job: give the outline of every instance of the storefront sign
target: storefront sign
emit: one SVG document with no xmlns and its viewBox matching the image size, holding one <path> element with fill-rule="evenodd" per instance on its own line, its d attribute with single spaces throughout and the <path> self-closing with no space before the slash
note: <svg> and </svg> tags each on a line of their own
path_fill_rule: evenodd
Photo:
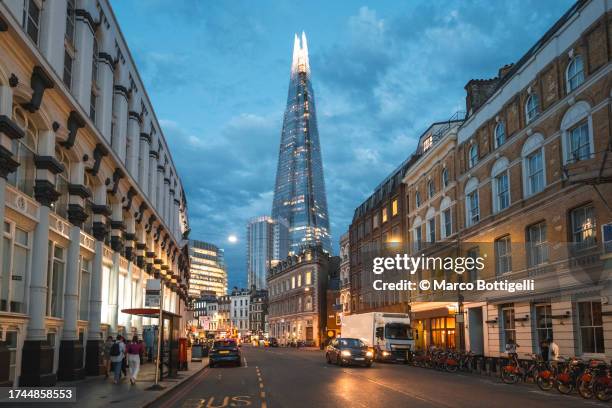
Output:
<svg viewBox="0 0 612 408">
<path fill-rule="evenodd" d="M 145 303 L 145 307 L 154 308 L 160 308 L 160 294 L 161 284 L 159 279 L 148 279 L 146 283 Z"/>
</svg>

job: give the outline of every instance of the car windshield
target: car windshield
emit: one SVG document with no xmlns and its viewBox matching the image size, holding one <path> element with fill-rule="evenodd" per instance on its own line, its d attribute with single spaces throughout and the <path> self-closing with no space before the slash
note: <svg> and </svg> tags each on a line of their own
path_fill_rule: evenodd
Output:
<svg viewBox="0 0 612 408">
<path fill-rule="evenodd" d="M 365 345 L 361 340 L 357 339 L 339 339 L 339 345 L 342 347 L 356 348 L 360 348 L 365 347 Z"/>
<path fill-rule="evenodd" d="M 408 340 L 412 339 L 411 330 L 410 325 L 405 324 L 401 323 L 388 323 L 385 327 L 386 338 L 391 339 L 404 340 Z"/>
<path fill-rule="evenodd" d="M 228 340 L 222 340 L 220 341 L 215 341 L 213 347 L 213 348 L 217 349 L 222 348 L 232 348 L 236 347 L 236 343 L 234 341 Z"/>
</svg>

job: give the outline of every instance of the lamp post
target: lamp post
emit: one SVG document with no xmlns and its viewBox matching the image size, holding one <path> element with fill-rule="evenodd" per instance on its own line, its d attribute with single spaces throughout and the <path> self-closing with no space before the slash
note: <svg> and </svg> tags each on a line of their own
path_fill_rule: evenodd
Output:
<svg viewBox="0 0 612 408">
<path fill-rule="evenodd" d="M 157 354 L 155 374 L 155 383 L 147 389 L 155 391 L 156 390 L 161 390 L 166 388 L 159 384 L 160 370 L 161 346 L 162 338 L 163 316 L 163 280 L 160 276 L 160 296 L 159 307 L 158 330 L 158 339 Z"/>
</svg>

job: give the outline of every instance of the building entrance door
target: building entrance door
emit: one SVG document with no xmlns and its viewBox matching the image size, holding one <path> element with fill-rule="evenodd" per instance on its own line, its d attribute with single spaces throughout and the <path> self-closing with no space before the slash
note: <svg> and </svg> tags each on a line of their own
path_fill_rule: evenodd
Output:
<svg viewBox="0 0 612 408">
<path fill-rule="evenodd" d="M 478 307 L 474 308 L 468 308 L 469 332 L 470 350 L 475 354 L 480 355 L 484 355 L 484 346 L 483 323 L 483 314 L 482 307 Z"/>
</svg>

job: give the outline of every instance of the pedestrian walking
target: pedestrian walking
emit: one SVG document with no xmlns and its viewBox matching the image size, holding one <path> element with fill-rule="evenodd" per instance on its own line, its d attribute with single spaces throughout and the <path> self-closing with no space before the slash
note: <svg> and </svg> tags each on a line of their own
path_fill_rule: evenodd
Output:
<svg viewBox="0 0 612 408">
<path fill-rule="evenodd" d="M 141 355 L 144 351 L 144 347 L 138 340 L 137 335 L 134 335 L 131 342 L 127 347 L 127 356 L 130 374 L 130 382 L 133 386 L 136 383 L 137 377 L 140 367 L 140 363 Z"/>
<path fill-rule="evenodd" d="M 125 357 L 125 345 L 122 341 L 120 335 L 117 335 L 116 339 L 111 346 L 109 353 L 112 369 L 114 375 L 114 379 L 113 381 L 115 385 L 120 381 L 121 375 L 122 363 Z"/>
<path fill-rule="evenodd" d="M 123 361 L 122 359 L 121 366 L 121 371 L 123 376 L 127 377 L 127 356 L 124 351 Z M 127 347 L 127 343 L 125 337 L 121 336 L 121 341 L 125 350 Z"/>
<path fill-rule="evenodd" d="M 111 370 L 111 366 L 110 353 L 111 347 L 113 343 L 113 339 L 112 336 L 108 336 L 104 344 L 103 349 L 103 355 L 105 371 L 105 378 L 108 378 Z"/>
</svg>

